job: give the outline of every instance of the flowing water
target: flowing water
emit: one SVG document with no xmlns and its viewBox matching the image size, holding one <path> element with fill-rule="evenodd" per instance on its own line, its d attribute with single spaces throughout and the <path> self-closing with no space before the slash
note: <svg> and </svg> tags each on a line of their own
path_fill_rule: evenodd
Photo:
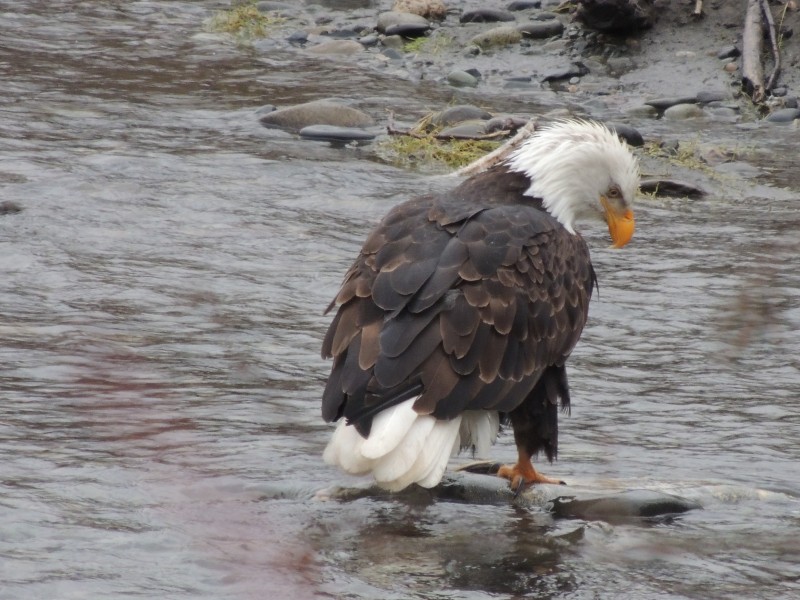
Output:
<svg viewBox="0 0 800 600">
<path fill-rule="evenodd" d="M 588 232 L 601 282 L 587 328 L 572 361 L 573 413 L 564 419 L 560 460 L 544 472 L 603 491 L 643 488 L 679 493 L 705 506 L 672 521 L 646 524 L 553 519 L 542 509 L 371 496 L 349 502 L 321 501 L 316 492 L 335 484 L 356 484 L 319 460 L 331 428 L 318 415 L 327 366 L 318 356 L 328 317 L 321 315 L 371 224 L 396 202 L 447 181 L 383 164 L 367 149 L 336 148 L 259 127 L 255 110 L 267 102 L 284 105 L 326 96 L 361 97 L 379 118 L 385 105 L 416 115 L 449 99 L 440 91 L 348 66 L 279 53 L 264 55 L 203 31 L 202 21 L 225 3 L 9 0 L 1 6 L 0 199 L 24 208 L 0 219 L 0 599 L 149 598 L 790 598 L 800 593 L 800 303 L 797 132 L 787 128 L 712 126 L 701 139 L 745 146 L 763 170 L 757 179 L 721 178 L 708 198 L 698 201 L 641 198 L 636 241 L 623 251 L 607 251 L 604 232 Z M 512 438 L 506 433 L 494 451 L 498 461 L 514 458 Z M 530 113 L 532 103 L 498 95 L 503 108 Z M 647 134 L 667 130 L 653 121 L 641 124 Z"/>
</svg>

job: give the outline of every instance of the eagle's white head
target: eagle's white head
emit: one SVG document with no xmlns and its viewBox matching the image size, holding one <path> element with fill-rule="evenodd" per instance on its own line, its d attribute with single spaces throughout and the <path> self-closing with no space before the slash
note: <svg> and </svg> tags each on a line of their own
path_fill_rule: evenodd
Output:
<svg viewBox="0 0 800 600">
<path fill-rule="evenodd" d="M 525 194 L 542 199 L 543 207 L 573 234 L 576 219 L 602 220 L 608 224 L 614 247 L 623 247 L 631 238 L 634 231 L 634 220 L 631 205 L 639 187 L 639 174 L 638 163 L 626 144 L 615 134 L 601 124 L 586 121 L 571 120 L 558 122 L 538 130 L 508 157 L 506 163 L 511 170 L 526 174 L 532 182 Z"/>
</svg>

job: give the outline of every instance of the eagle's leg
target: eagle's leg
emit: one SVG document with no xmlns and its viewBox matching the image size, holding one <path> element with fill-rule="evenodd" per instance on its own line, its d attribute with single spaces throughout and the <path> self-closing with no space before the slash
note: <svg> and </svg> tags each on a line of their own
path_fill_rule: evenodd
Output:
<svg viewBox="0 0 800 600">
<path fill-rule="evenodd" d="M 528 485 L 537 483 L 558 484 L 565 485 L 565 482 L 544 476 L 535 469 L 532 463 L 530 454 L 522 448 L 518 448 L 518 462 L 514 465 L 505 465 L 501 466 L 497 473 L 498 476 L 508 479 L 511 487 L 515 494 L 517 494 Z"/>
</svg>

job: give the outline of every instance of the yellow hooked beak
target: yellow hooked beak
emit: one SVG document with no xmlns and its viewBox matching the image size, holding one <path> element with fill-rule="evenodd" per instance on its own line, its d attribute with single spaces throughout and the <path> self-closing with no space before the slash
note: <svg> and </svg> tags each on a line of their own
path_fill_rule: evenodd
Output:
<svg viewBox="0 0 800 600">
<path fill-rule="evenodd" d="M 627 244 L 632 238 L 635 228 L 635 224 L 633 212 L 630 208 L 620 212 L 618 208 L 613 207 L 605 196 L 601 196 L 600 200 L 605 210 L 605 215 L 611 237 L 613 242 L 612 248 L 621 248 Z"/>
</svg>

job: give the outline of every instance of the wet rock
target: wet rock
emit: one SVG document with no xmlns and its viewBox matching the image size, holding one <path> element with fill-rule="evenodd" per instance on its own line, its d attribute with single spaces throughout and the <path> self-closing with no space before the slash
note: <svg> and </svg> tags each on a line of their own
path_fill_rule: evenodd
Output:
<svg viewBox="0 0 800 600">
<path fill-rule="evenodd" d="M 718 102 L 726 100 L 730 98 L 730 94 L 724 91 L 701 91 L 695 96 L 695 101 L 702 104 L 707 104 L 713 102 Z"/>
<path fill-rule="evenodd" d="M 551 503 L 551 512 L 557 517 L 590 520 L 614 521 L 635 518 L 647 518 L 668 517 L 684 513 L 688 511 L 701 508 L 698 503 L 681 497 L 661 492 L 646 490 L 630 490 L 612 495 L 586 499 L 578 499 L 574 497 L 564 496 L 553 499 Z"/>
<path fill-rule="evenodd" d="M 684 104 L 677 104 L 667 108 L 664 112 L 664 117 L 668 119 L 677 120 L 682 120 L 701 117 L 705 114 L 701 108 L 695 104 L 690 104 L 686 103 Z"/>
<path fill-rule="evenodd" d="M 377 45 L 380 40 L 377 35 L 372 34 L 370 35 L 364 36 L 358 39 L 358 41 L 362 46 L 367 47 L 372 47 Z"/>
<path fill-rule="evenodd" d="M 438 138 L 457 139 L 473 139 L 485 135 L 486 120 L 470 120 L 442 130 L 437 136 Z"/>
<path fill-rule="evenodd" d="M 344 127 L 366 127 L 374 124 L 373 119 L 367 114 L 359 110 L 343 104 L 329 100 L 318 100 L 286 108 L 277 110 L 260 117 L 259 122 L 267 128 L 278 128 L 297 132 L 306 126 L 323 124 Z"/>
<path fill-rule="evenodd" d="M 589 71 L 582 62 L 573 62 L 569 66 L 551 71 L 544 76 L 542 80 L 544 82 L 549 82 L 567 79 L 574 77 L 580 77 L 587 74 Z"/>
<path fill-rule="evenodd" d="M 501 26 L 489 30 L 476 35 L 470 39 L 470 43 L 475 45 L 484 50 L 492 48 L 497 48 L 518 43 L 522 38 L 522 33 L 513 27 L 507 26 Z"/>
<path fill-rule="evenodd" d="M 486 134 L 488 134 L 500 131 L 509 131 L 513 132 L 524 126 L 530 121 L 526 118 L 506 115 L 494 117 L 486 121 L 484 130 Z"/>
<path fill-rule="evenodd" d="M 525 38 L 538 39 L 544 39 L 556 36 L 560 36 L 564 30 L 564 25 L 559 21 L 554 19 L 545 21 L 535 21 L 518 26 L 516 30 L 520 31 Z"/>
<path fill-rule="evenodd" d="M 688 182 L 669 179 L 654 178 L 652 179 L 645 179 L 640 181 L 640 192 L 654 194 L 658 196 L 683 197 L 697 198 L 708 194 L 703 188 Z"/>
<path fill-rule="evenodd" d="M 784 98 L 783 103 L 784 107 L 789 108 L 797 108 L 800 104 L 797 97 L 793 96 L 788 96 Z"/>
<path fill-rule="evenodd" d="M 414 14 L 424 17 L 428 19 L 441 20 L 445 18 L 447 14 L 447 8 L 442 0 L 397 0 L 391 10 L 398 12 L 402 12 Z"/>
<path fill-rule="evenodd" d="M 696 100 L 696 96 L 684 96 L 682 97 L 673 97 L 659 98 L 646 101 L 645 104 L 653 107 L 660 111 L 666 110 L 668 108 L 680 104 L 694 103 Z"/>
<path fill-rule="evenodd" d="M 741 53 L 739 49 L 735 45 L 731 45 L 723 48 L 717 53 L 717 58 L 722 59 L 734 58 L 739 57 Z"/>
<path fill-rule="evenodd" d="M 388 47 L 381 54 L 381 55 L 391 60 L 402 60 L 404 57 L 402 52 L 392 47 Z"/>
<path fill-rule="evenodd" d="M 350 40 L 340 39 L 338 40 L 332 40 L 323 42 L 307 49 L 308 52 L 317 55 L 352 55 L 364 51 L 364 46 L 356 40 Z"/>
<path fill-rule="evenodd" d="M 397 35 L 383 37 L 382 44 L 384 47 L 394 49 L 399 51 L 404 48 L 405 42 L 401 36 Z"/>
<path fill-rule="evenodd" d="M 542 12 L 536 14 L 531 17 L 532 20 L 537 21 L 546 21 L 553 20 L 558 18 L 555 13 L 547 12 Z"/>
<path fill-rule="evenodd" d="M 430 24 L 428 20 L 421 16 L 409 13 L 391 11 L 381 13 L 378 17 L 376 28 L 379 32 L 388 35 L 405 35 L 409 37 L 413 37 L 423 35 L 430 29 Z"/>
<path fill-rule="evenodd" d="M 507 6 L 507 10 L 512 11 L 519 11 L 531 9 L 536 9 L 540 8 L 542 3 L 541 0 L 514 0 Z"/>
<path fill-rule="evenodd" d="M 766 117 L 766 121 L 777 123 L 789 123 L 800 117 L 800 108 L 784 108 L 775 111 Z"/>
<path fill-rule="evenodd" d="M 723 70 L 730 73 L 736 72 L 738 69 L 738 65 L 736 61 L 732 61 L 727 63 L 723 66 Z"/>
<path fill-rule="evenodd" d="M 607 65 L 612 75 L 620 75 L 632 70 L 637 66 L 631 57 L 612 57 L 607 60 Z"/>
<path fill-rule="evenodd" d="M 646 2 L 631 0 L 581 0 L 578 4 L 578 8 L 575 18 L 587 27 L 598 31 L 619 34 L 634 34 L 653 25 L 654 19 L 652 6 Z"/>
<path fill-rule="evenodd" d="M 774 97 L 781 97 L 786 96 L 787 92 L 788 94 L 788 89 L 784 86 L 780 86 L 775 88 L 771 91 L 771 95 Z"/>
<path fill-rule="evenodd" d="M 430 122 L 435 126 L 440 127 L 446 127 L 469 120 L 487 120 L 492 118 L 492 114 L 479 107 L 472 105 L 457 105 L 448 108 L 433 115 Z"/>
<path fill-rule="evenodd" d="M 329 125 L 311 125 L 303 128 L 299 131 L 299 136 L 305 139 L 338 143 L 361 142 L 369 141 L 374 139 L 375 135 L 361 128 L 349 127 L 341 127 Z"/>
<path fill-rule="evenodd" d="M 648 105 L 643 105 L 639 106 L 636 106 L 629 108 L 625 111 L 627 115 L 635 117 L 650 118 L 654 118 L 658 116 L 658 111 L 655 107 Z"/>
<path fill-rule="evenodd" d="M 478 79 L 466 71 L 456 70 L 448 73 L 447 78 L 448 83 L 456 87 L 476 87 L 478 83 Z"/>
<path fill-rule="evenodd" d="M 5 201 L 0 201 L 0 216 L 18 213 L 22 211 L 22 206 L 17 203 L 12 201 L 7 200 Z"/>
<path fill-rule="evenodd" d="M 479 23 L 502 22 L 509 22 L 515 20 L 515 16 L 509 12 L 497 9 L 486 8 L 465 11 L 460 18 L 460 23 Z"/>
<path fill-rule="evenodd" d="M 628 144 L 635 147 L 639 147 L 644 145 L 644 139 L 640 132 L 635 128 L 629 125 L 621 123 L 607 123 L 606 126 L 613 131 Z"/>
<path fill-rule="evenodd" d="M 289 43 L 295 45 L 301 45 L 305 44 L 308 40 L 308 33 L 304 31 L 295 31 L 286 38 Z"/>
</svg>

